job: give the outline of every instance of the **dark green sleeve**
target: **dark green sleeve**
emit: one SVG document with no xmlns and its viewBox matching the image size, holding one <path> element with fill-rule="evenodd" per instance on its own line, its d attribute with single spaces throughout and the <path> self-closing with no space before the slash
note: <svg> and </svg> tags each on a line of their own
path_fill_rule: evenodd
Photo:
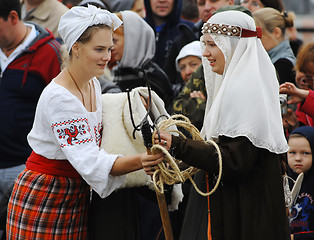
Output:
<svg viewBox="0 0 314 240">
<path fill-rule="evenodd" d="M 203 72 L 203 68 L 202 66 L 197 69 L 195 73 L 192 74 L 190 80 L 186 84 L 183 89 L 174 101 L 173 106 L 174 113 L 178 114 L 182 114 L 189 118 L 193 125 L 194 125 L 200 130 L 202 126 L 204 117 L 206 102 L 207 101 L 200 98 L 190 98 L 190 93 L 194 91 L 201 91 L 206 98 L 206 92 L 204 76 Z"/>
<path fill-rule="evenodd" d="M 229 137 L 220 137 L 218 145 L 222 155 L 223 173 L 224 178 L 243 177 L 251 173 L 253 168 L 257 168 L 256 162 L 261 156 L 261 154 L 266 154 L 267 150 L 263 150 L 256 147 L 245 137 L 227 138 Z M 181 160 L 187 164 L 214 174 L 218 174 L 219 171 L 218 156 L 216 152 L 216 148 L 211 144 L 193 140 L 180 138 L 181 137 L 172 136 L 172 145 L 171 147 L 172 153 L 176 158 Z"/>
</svg>

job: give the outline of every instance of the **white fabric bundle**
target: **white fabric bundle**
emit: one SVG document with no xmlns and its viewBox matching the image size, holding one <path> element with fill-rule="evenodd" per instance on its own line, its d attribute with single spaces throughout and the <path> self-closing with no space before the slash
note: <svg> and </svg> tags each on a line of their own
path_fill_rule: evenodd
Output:
<svg viewBox="0 0 314 240">
<path fill-rule="evenodd" d="M 271 61 L 260 40 L 256 37 L 234 37 L 221 34 L 205 33 L 210 35 L 216 44 L 224 54 L 225 60 L 225 66 L 223 76 L 213 73 L 208 60 L 203 57 L 204 73 L 208 97 L 202 133 L 207 139 L 216 138 L 220 136 L 234 137 L 245 136 L 251 141 L 254 146 L 266 149 L 277 154 L 287 152 L 288 146 L 283 131 L 279 100 L 279 87 L 274 66 Z M 238 26 L 245 29 L 256 31 L 256 27 L 253 18 L 242 12 L 236 11 L 226 11 L 213 15 L 208 21 L 208 23 Z"/>
<path fill-rule="evenodd" d="M 133 139 L 133 126 L 131 120 L 128 102 L 127 93 L 117 93 L 113 94 L 102 94 L 103 124 L 103 133 L 101 147 L 103 149 L 108 153 L 113 154 L 132 155 L 140 153 L 146 152 L 141 133 L 137 131 L 135 135 L 137 139 Z M 143 87 L 134 88 L 130 93 L 130 98 L 135 125 L 138 125 L 143 119 L 147 111 L 146 110 L 141 100 L 140 96 L 143 96 L 147 100 L 149 96 L 148 93 L 147 88 Z M 128 188 L 142 186 L 147 186 L 153 190 L 154 186 L 149 175 L 147 175 L 143 169 L 137 171 L 127 174 L 124 182 L 120 188 Z M 161 115 L 169 116 L 164 107 L 164 103 L 156 93 L 152 91 L 152 100 L 151 113 L 156 119 Z M 180 201 L 182 201 L 183 197 L 181 184 L 175 184 L 173 188 L 171 206 L 169 206 L 169 210 L 176 210 Z M 151 126 L 153 123 L 150 117 L 148 117 Z"/>
<path fill-rule="evenodd" d="M 91 26 L 100 24 L 104 24 L 116 30 L 123 22 L 114 14 L 106 10 L 103 10 L 92 5 L 88 5 L 88 7 L 84 7 L 78 6 L 73 7 L 62 16 L 59 23 L 58 31 L 66 46 L 68 52 L 70 52 L 72 46 L 79 38 L 87 28 Z"/>
</svg>

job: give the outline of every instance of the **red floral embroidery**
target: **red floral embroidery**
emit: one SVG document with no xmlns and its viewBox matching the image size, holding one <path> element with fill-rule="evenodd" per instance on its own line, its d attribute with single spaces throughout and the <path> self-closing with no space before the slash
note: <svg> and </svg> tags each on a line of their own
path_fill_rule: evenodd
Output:
<svg viewBox="0 0 314 240">
<path fill-rule="evenodd" d="M 68 145 L 72 145 L 84 143 L 88 142 L 93 141 L 93 139 L 90 132 L 90 128 L 88 124 L 88 119 L 84 118 L 78 118 L 80 119 L 76 119 L 60 122 L 52 125 L 52 130 L 56 132 L 61 143 L 60 142 L 60 147 L 64 147 Z"/>
</svg>

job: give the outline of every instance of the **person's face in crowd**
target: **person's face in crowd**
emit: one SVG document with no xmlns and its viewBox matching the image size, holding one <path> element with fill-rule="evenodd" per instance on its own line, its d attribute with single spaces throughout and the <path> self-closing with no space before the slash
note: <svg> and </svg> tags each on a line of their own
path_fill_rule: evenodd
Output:
<svg viewBox="0 0 314 240">
<path fill-rule="evenodd" d="M 90 40 L 86 43 L 76 42 L 77 46 L 77 50 L 75 55 L 77 55 L 81 65 L 83 69 L 85 67 L 88 72 L 94 71 L 90 74 L 94 76 L 99 76 L 104 74 L 105 68 L 111 57 L 111 50 L 113 45 L 112 36 L 112 30 L 108 28 L 100 29 L 94 32 Z"/>
<path fill-rule="evenodd" d="M 222 52 L 219 48 L 215 43 L 209 34 L 204 34 L 203 37 L 203 44 L 205 45 L 205 49 L 203 53 L 203 57 L 207 58 L 210 63 L 211 68 L 212 66 L 212 71 L 218 74 L 222 75 L 224 71 L 225 64 L 225 60 L 224 56 Z"/>
<path fill-rule="evenodd" d="M 202 63 L 200 58 L 196 56 L 188 56 L 179 60 L 179 65 L 181 73 L 181 76 L 184 82 L 186 83 L 189 79 L 191 75 L 200 65 Z"/>
<path fill-rule="evenodd" d="M 123 55 L 124 45 L 124 35 L 118 32 L 114 32 L 113 35 L 113 45 L 112 52 L 113 56 L 116 61 L 121 61 Z"/>
<path fill-rule="evenodd" d="M 289 146 L 290 148 L 288 151 L 287 155 L 289 167 L 295 172 L 297 173 L 306 172 L 311 168 L 312 164 L 312 154 L 309 142 L 308 141 L 305 137 L 291 137 L 288 141 Z"/>
<path fill-rule="evenodd" d="M 145 18 L 146 13 L 145 11 L 144 0 L 135 0 L 134 3 L 133 8 L 132 6 L 131 11 L 133 11 L 143 18 Z"/>
<path fill-rule="evenodd" d="M 306 64 L 311 68 L 307 68 L 310 70 L 306 73 L 300 72 L 301 71 L 296 71 L 296 85 L 300 88 L 306 90 L 310 89 L 313 90 L 314 74 L 314 62 L 310 62 Z"/>
<path fill-rule="evenodd" d="M 7 20 L 3 20 L 5 19 L 0 17 L 0 48 L 4 49 L 6 48 L 10 48 L 10 47 L 15 45 L 14 39 L 11 37 L 13 36 L 10 31 L 10 29 L 12 29 L 12 21 L 11 12 Z"/>
<path fill-rule="evenodd" d="M 233 5 L 234 1 L 235 0 L 196 0 L 197 5 L 200 19 L 202 19 L 203 22 L 207 22 L 207 21 L 213 14 L 216 10 L 222 7 L 230 5 Z"/>
<path fill-rule="evenodd" d="M 249 9 L 252 13 L 260 9 L 265 7 L 260 0 L 241 0 L 241 5 Z"/>
<path fill-rule="evenodd" d="M 166 17 L 170 14 L 173 8 L 173 5 L 175 0 L 150 0 L 152 11 L 154 14 L 155 15 L 161 18 Z"/>
</svg>

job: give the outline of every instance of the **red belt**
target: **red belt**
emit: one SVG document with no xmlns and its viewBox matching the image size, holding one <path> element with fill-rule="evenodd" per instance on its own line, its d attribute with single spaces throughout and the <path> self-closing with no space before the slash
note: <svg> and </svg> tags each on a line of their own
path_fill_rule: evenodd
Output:
<svg viewBox="0 0 314 240">
<path fill-rule="evenodd" d="M 50 175 L 54 175 L 66 177 L 77 178 L 81 178 L 80 174 L 73 167 L 68 160 L 59 160 L 49 159 L 37 154 L 33 151 L 27 160 L 26 164 L 26 168 L 30 170 L 36 171 L 42 173 Z"/>
</svg>

